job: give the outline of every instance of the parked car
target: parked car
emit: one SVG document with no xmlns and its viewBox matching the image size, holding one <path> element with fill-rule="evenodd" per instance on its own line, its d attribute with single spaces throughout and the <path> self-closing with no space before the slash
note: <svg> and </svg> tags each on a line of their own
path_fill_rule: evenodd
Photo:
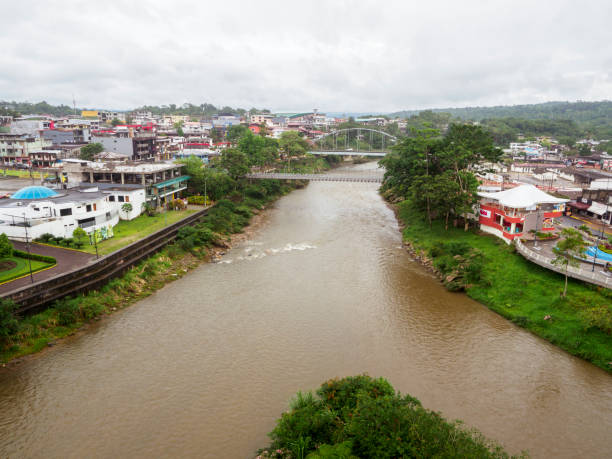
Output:
<svg viewBox="0 0 612 459">
<path fill-rule="evenodd" d="M 15 166 L 16 169 L 30 169 L 30 166 L 28 164 L 22 163 L 16 163 Z"/>
</svg>

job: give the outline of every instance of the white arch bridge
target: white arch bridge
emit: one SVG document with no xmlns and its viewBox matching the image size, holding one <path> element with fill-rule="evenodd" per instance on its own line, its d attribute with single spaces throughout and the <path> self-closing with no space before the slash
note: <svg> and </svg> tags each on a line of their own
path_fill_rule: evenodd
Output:
<svg viewBox="0 0 612 459">
<path fill-rule="evenodd" d="M 380 157 L 384 157 L 389 151 L 390 147 L 398 141 L 397 137 L 383 131 L 367 128 L 348 128 L 333 131 L 324 134 L 314 139 L 313 147 L 308 153 L 315 155 L 365 156 Z"/>
</svg>

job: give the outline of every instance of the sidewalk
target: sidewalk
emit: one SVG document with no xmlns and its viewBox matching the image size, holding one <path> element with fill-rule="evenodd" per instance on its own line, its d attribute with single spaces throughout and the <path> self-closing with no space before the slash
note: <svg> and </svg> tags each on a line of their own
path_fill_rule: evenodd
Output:
<svg viewBox="0 0 612 459">
<path fill-rule="evenodd" d="M 57 264 L 53 267 L 33 274 L 33 278 L 34 282 L 41 281 L 86 265 L 96 259 L 95 255 L 91 255 L 80 251 L 64 249 L 66 248 L 48 246 L 35 243 L 30 243 L 30 252 L 32 253 L 55 257 Z M 32 282 L 29 275 L 0 285 L 0 295 L 4 295 L 23 286 L 28 285 Z M 24 242 L 12 241 L 14 248 L 19 250 L 26 251 L 26 245 Z"/>
</svg>

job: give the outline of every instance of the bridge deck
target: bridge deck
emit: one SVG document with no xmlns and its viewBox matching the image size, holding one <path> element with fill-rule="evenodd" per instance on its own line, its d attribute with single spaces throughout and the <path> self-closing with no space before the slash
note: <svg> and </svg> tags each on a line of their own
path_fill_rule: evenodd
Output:
<svg viewBox="0 0 612 459">
<path fill-rule="evenodd" d="M 326 155 L 349 156 L 360 156 L 383 157 L 389 153 L 385 151 L 357 151 L 335 150 L 311 150 L 307 152 L 314 155 Z"/>
<path fill-rule="evenodd" d="M 383 174 L 360 175 L 354 174 L 304 174 L 282 173 L 253 173 L 246 175 L 246 178 L 253 179 L 268 179 L 291 180 L 329 181 L 342 182 L 357 182 L 378 183 L 382 183 L 383 179 Z"/>
</svg>

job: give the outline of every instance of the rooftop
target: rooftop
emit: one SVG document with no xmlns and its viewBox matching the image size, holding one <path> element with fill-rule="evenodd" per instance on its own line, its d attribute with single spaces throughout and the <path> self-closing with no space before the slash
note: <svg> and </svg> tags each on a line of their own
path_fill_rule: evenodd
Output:
<svg viewBox="0 0 612 459">
<path fill-rule="evenodd" d="M 478 192 L 478 196 L 498 201 L 501 205 L 512 208 L 532 208 L 539 204 L 556 204 L 565 203 L 570 200 L 558 198 L 544 192 L 532 185 L 522 185 L 515 188 L 499 192 Z"/>
</svg>

